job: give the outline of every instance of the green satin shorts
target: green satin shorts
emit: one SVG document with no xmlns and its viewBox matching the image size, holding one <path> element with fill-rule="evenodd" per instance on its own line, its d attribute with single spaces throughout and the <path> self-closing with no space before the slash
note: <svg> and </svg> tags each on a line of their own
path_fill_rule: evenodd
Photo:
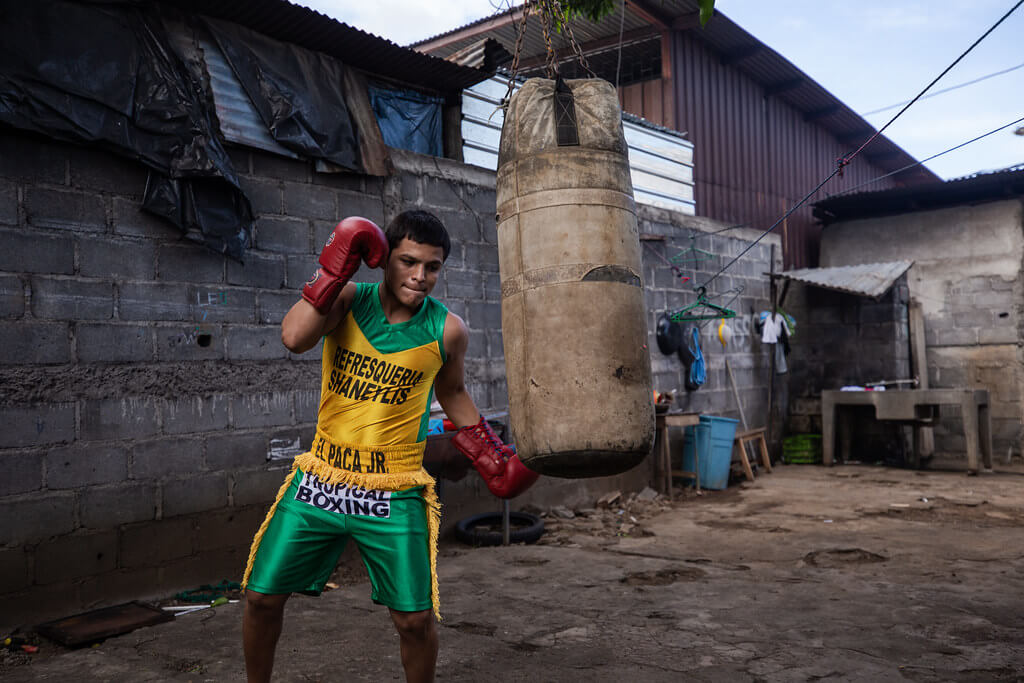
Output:
<svg viewBox="0 0 1024 683">
<path fill-rule="evenodd" d="M 426 513 L 420 487 L 398 492 L 367 491 L 342 485 L 324 485 L 316 476 L 296 470 L 291 484 L 280 500 L 256 553 L 247 589 L 266 594 L 300 593 L 319 596 L 333 572 L 349 537 L 356 543 L 371 580 L 373 601 L 399 611 L 418 611 L 431 609 L 431 581 Z"/>
</svg>

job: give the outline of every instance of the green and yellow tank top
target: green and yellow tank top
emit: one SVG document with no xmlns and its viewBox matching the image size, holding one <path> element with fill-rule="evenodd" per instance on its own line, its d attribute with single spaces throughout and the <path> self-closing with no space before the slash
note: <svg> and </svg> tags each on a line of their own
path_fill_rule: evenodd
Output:
<svg viewBox="0 0 1024 683">
<path fill-rule="evenodd" d="M 324 339 L 322 362 L 322 384 L 317 429 L 333 441 L 366 446 L 398 446 L 422 442 L 426 439 L 430 405 L 433 399 L 433 381 L 445 360 L 443 337 L 447 308 L 429 295 L 410 321 L 393 324 L 388 322 L 382 308 L 377 283 L 359 283 L 351 308 L 339 326 Z"/>
</svg>

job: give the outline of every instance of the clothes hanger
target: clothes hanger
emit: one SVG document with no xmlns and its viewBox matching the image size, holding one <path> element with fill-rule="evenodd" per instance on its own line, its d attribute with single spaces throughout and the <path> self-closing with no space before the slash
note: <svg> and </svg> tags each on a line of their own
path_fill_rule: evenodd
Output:
<svg viewBox="0 0 1024 683">
<path fill-rule="evenodd" d="M 695 246 L 696 235 L 691 233 L 690 238 L 691 243 L 689 248 L 683 250 L 669 259 L 674 263 L 695 263 L 707 261 L 717 257 L 714 253 L 700 249 Z"/>
<path fill-rule="evenodd" d="M 672 321 L 679 322 L 710 320 L 721 318 L 737 318 L 737 313 L 729 308 L 713 303 L 706 298 L 706 287 L 698 287 L 697 292 L 697 298 L 696 302 L 675 312 L 670 316 Z"/>
</svg>

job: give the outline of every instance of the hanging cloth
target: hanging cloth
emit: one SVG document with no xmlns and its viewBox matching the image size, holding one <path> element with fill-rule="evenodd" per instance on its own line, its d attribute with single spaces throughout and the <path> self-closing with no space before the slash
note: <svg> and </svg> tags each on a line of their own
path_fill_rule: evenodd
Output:
<svg viewBox="0 0 1024 683">
<path fill-rule="evenodd" d="M 696 390 L 706 382 L 706 364 L 702 352 L 700 344 L 700 332 L 698 326 L 691 327 L 691 338 L 692 342 L 688 345 L 690 354 L 693 359 L 688 368 L 685 385 L 688 390 Z"/>
</svg>

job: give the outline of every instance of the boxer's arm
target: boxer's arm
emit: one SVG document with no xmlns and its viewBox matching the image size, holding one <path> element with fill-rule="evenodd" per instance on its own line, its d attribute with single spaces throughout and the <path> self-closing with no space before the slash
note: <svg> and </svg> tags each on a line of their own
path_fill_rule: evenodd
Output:
<svg viewBox="0 0 1024 683">
<path fill-rule="evenodd" d="M 464 381 L 464 358 L 468 348 L 469 336 L 464 323 L 459 317 L 449 313 L 446 322 L 444 334 L 446 361 L 436 377 L 434 387 L 436 397 L 450 419 L 459 430 L 451 443 L 470 460 L 492 493 L 501 498 L 512 498 L 524 492 L 540 477 L 524 465 L 511 447 L 503 444 L 494 433 L 488 423 L 480 414 L 466 389 Z"/>
<path fill-rule="evenodd" d="M 457 428 L 474 425 L 480 420 L 480 414 L 466 388 L 464 378 L 464 363 L 469 341 L 468 331 L 462 319 L 449 312 L 446 319 L 443 337 L 443 341 L 446 354 L 446 361 L 436 376 L 434 384 L 435 396 L 449 418 Z"/>
<path fill-rule="evenodd" d="M 336 328 L 350 308 L 357 290 L 357 285 L 351 282 L 346 284 L 326 315 L 321 313 L 304 298 L 300 298 L 284 317 L 282 324 L 282 342 L 292 353 L 303 353 L 315 347 L 322 337 Z"/>
</svg>

